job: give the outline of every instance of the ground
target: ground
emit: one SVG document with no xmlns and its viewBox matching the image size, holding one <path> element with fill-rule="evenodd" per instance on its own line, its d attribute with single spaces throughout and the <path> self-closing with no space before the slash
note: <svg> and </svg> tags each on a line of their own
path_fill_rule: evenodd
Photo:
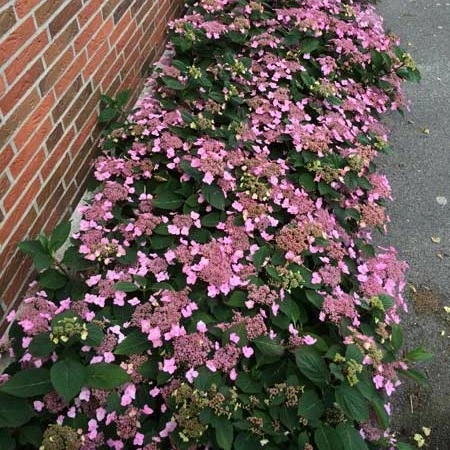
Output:
<svg viewBox="0 0 450 450">
<path fill-rule="evenodd" d="M 450 103 L 450 3 L 443 0 L 439 3 L 435 0 L 381 0 L 378 6 L 379 12 L 384 16 L 386 28 L 401 36 L 404 47 L 412 54 L 421 70 L 423 79 L 420 85 L 410 84 L 406 86 L 406 94 L 411 103 L 411 111 L 403 117 L 394 114 L 386 121 L 392 131 L 390 141 L 396 151 L 395 155 L 383 158 L 380 168 L 389 176 L 395 200 L 388 209 L 391 219 L 388 235 L 379 240 L 381 244 L 395 246 L 403 259 L 407 260 L 410 266 L 408 280 L 411 285 L 408 294 L 411 312 L 405 321 L 405 332 L 408 347 L 423 345 L 435 354 L 435 359 L 424 367 L 430 378 L 430 388 L 405 385 L 396 399 L 397 407 L 395 425 L 409 435 L 419 432 L 422 426 L 432 427 L 432 436 L 428 449 L 433 450 L 450 450 L 450 314 L 446 313 L 443 307 L 450 304 L 450 130 L 448 114 Z"/>
</svg>

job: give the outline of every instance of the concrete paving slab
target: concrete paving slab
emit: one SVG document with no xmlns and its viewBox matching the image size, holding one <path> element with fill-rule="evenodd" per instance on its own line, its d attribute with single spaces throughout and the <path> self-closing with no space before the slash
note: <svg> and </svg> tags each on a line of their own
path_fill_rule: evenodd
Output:
<svg viewBox="0 0 450 450">
<path fill-rule="evenodd" d="M 386 121 L 392 131 L 390 141 L 396 151 L 394 156 L 382 158 L 380 167 L 388 176 L 392 186 L 395 202 L 388 207 L 391 218 L 388 235 L 377 241 L 382 244 L 395 246 L 399 251 L 400 256 L 411 264 L 407 279 L 414 287 L 409 293 L 411 311 L 404 323 L 407 346 L 411 348 L 421 345 L 434 352 L 435 359 L 424 367 L 430 378 L 430 387 L 419 387 L 406 383 L 395 399 L 396 408 L 395 426 L 408 437 L 420 431 L 422 426 L 432 427 L 432 437 L 427 448 L 431 450 L 450 450 L 450 315 L 445 312 L 443 307 L 450 304 L 450 52 L 450 2 L 433 0 L 381 0 L 377 8 L 385 20 L 385 27 L 401 37 L 403 46 L 412 54 L 422 72 L 423 80 L 420 84 L 409 84 L 405 85 L 406 94 L 411 103 L 411 111 L 404 116 L 392 115 Z"/>
</svg>

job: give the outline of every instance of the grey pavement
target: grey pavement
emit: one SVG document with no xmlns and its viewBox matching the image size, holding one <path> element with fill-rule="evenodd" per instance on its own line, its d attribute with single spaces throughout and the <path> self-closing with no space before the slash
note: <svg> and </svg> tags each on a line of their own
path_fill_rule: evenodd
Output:
<svg viewBox="0 0 450 450">
<path fill-rule="evenodd" d="M 450 59 L 450 2 L 445 0 L 379 0 L 378 9 L 384 18 L 386 29 L 400 35 L 403 47 L 412 54 L 422 73 L 423 79 L 420 85 L 408 83 L 404 88 L 411 103 L 411 110 L 403 118 L 397 114 L 392 115 L 385 121 L 391 130 L 390 141 L 395 151 L 395 155 L 380 159 L 380 168 L 389 176 L 395 201 L 389 205 L 390 222 L 388 235 L 378 239 L 379 244 L 396 246 L 401 257 L 409 263 L 408 281 L 412 286 L 409 290 L 410 312 L 404 323 L 407 348 L 422 345 L 436 354 L 434 360 L 423 366 L 430 379 L 430 387 L 420 387 L 406 382 L 397 395 L 394 425 L 403 434 L 410 437 L 424 426 L 432 428 L 431 438 L 426 448 L 430 450 L 450 450 L 450 313 L 445 313 L 444 306 L 450 306 Z"/>
</svg>

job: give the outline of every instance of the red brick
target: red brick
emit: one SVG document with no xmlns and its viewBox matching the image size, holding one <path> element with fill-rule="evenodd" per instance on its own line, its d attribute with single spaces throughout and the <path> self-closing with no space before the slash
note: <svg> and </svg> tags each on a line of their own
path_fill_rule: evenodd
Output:
<svg viewBox="0 0 450 450">
<path fill-rule="evenodd" d="M 104 20 L 108 18 L 113 12 L 117 5 L 121 0 L 108 0 L 105 5 L 102 9 L 102 15 Z"/>
<path fill-rule="evenodd" d="M 68 88 L 62 98 L 59 99 L 55 107 L 52 112 L 52 116 L 55 122 L 57 122 L 68 108 L 76 96 L 79 92 L 82 86 L 82 78 L 80 74 L 72 83 Z"/>
<path fill-rule="evenodd" d="M 61 97 L 66 91 L 79 74 L 81 73 L 86 64 L 87 60 L 86 52 L 84 50 L 73 60 L 63 77 L 55 84 L 54 89 L 55 93 L 57 97 Z"/>
<path fill-rule="evenodd" d="M 48 43 L 47 31 L 42 31 L 40 34 L 33 38 L 33 39 L 18 56 L 13 59 L 9 64 L 5 71 L 6 78 L 9 84 L 13 84 L 14 80 L 16 80 L 25 70 L 29 63 L 31 63 L 39 54 Z"/>
<path fill-rule="evenodd" d="M 27 72 L 15 83 L 13 87 L 9 88 L 7 93 L 0 101 L 0 108 L 5 116 L 13 109 L 28 90 L 34 85 L 36 81 L 44 71 L 44 67 L 42 61 L 39 59 Z"/>
<path fill-rule="evenodd" d="M 0 99 L 5 94 L 6 90 L 6 84 L 3 77 L 0 74 Z"/>
<path fill-rule="evenodd" d="M 42 95 L 44 95 L 51 89 L 52 89 L 61 76 L 65 71 L 67 67 L 73 59 L 74 55 L 72 47 L 70 47 L 55 63 L 51 69 L 47 72 L 45 76 L 39 84 L 39 87 Z"/>
<path fill-rule="evenodd" d="M 42 26 L 61 6 L 68 0 L 47 0 L 44 2 L 41 1 L 42 5 L 37 10 L 35 13 L 36 20 L 39 26 Z"/>
<path fill-rule="evenodd" d="M 106 40 L 102 45 L 98 47 L 97 51 L 93 54 L 88 63 L 85 67 L 83 71 L 83 78 L 86 80 L 90 78 L 94 72 L 100 65 L 105 58 L 107 53 L 109 49 L 109 45 Z M 114 51 L 109 54 L 114 55 Z"/>
<path fill-rule="evenodd" d="M 5 36 L 5 39 L 1 42 L 0 47 L 0 66 L 4 67 L 5 62 L 13 56 L 22 46 L 35 32 L 36 30 L 33 19 L 31 17 L 27 19 L 13 31 Z"/>
<path fill-rule="evenodd" d="M 17 150 L 20 150 L 37 131 L 38 130 L 42 131 L 36 135 L 36 140 L 43 142 L 44 138 L 50 131 L 53 127 L 51 120 L 47 117 L 55 101 L 55 97 L 53 92 L 49 92 L 40 102 L 37 108 L 33 112 L 29 118 L 24 122 L 22 126 L 17 126 L 15 133 L 14 140 Z M 43 129 L 42 124 L 48 124 Z"/>
<path fill-rule="evenodd" d="M 63 126 L 62 126 L 61 122 L 59 122 L 51 133 L 46 141 L 46 145 L 48 153 L 50 153 L 62 137 L 64 130 Z"/>
<path fill-rule="evenodd" d="M 37 5 L 42 1 L 40 0 L 16 0 L 15 5 L 14 4 L 15 8 L 17 14 L 19 18 L 23 18 L 26 15 Z"/>
<path fill-rule="evenodd" d="M 64 7 L 50 23 L 49 28 L 52 39 L 60 32 L 71 19 L 76 16 L 77 12 L 81 9 L 82 5 L 81 0 L 72 0 L 66 3 Z"/>
<path fill-rule="evenodd" d="M 66 169 L 69 166 L 70 162 L 69 146 L 71 141 L 73 141 L 75 133 L 72 127 L 64 136 L 59 143 L 53 150 L 50 156 L 46 159 L 46 163 L 41 171 L 41 175 L 44 180 L 48 179 L 49 175 L 53 172 L 54 168 L 58 166 L 61 162 Z"/>
<path fill-rule="evenodd" d="M 88 56 L 90 57 L 97 52 L 97 50 L 101 45 L 110 35 L 114 27 L 112 19 L 108 19 L 108 20 L 104 22 L 97 32 L 92 38 L 88 44 L 87 47 Z"/>
<path fill-rule="evenodd" d="M 5 194 L 9 188 L 11 184 L 5 172 L 4 171 L 0 177 L 0 198 L 3 198 Z"/>
<path fill-rule="evenodd" d="M 40 186 L 40 181 L 37 175 L 39 170 L 45 159 L 45 155 L 42 148 L 34 157 L 10 190 L 4 199 L 3 203 L 7 212 L 11 210 L 14 205 L 22 198 L 22 195 L 26 195 L 26 198 L 29 204 L 31 204 Z M 27 186 L 29 186 L 28 190 L 24 193 Z"/>
<path fill-rule="evenodd" d="M 11 146 L 12 145 L 7 145 L 2 149 L 0 151 L 0 166 L 2 169 L 6 168 L 13 157 L 14 156 L 14 152 Z"/>
<path fill-rule="evenodd" d="M 78 14 L 78 21 L 80 25 L 80 28 L 83 28 L 86 23 L 88 23 L 97 12 L 100 12 L 100 7 L 104 2 L 104 0 L 90 0 Z"/>
<path fill-rule="evenodd" d="M 98 13 L 85 27 L 80 33 L 75 40 L 74 43 L 75 52 L 77 53 L 84 49 L 88 43 L 92 38 L 101 26 L 102 22 L 102 18 L 101 13 Z"/>
<path fill-rule="evenodd" d="M 11 162 L 9 169 L 14 179 L 17 179 L 21 172 L 26 167 L 42 145 L 53 127 L 52 121 L 48 118 L 42 122 L 37 129 L 33 131 L 31 138 L 28 142 L 18 153 Z"/>
<path fill-rule="evenodd" d="M 90 81 L 88 84 L 84 86 L 82 91 L 79 94 L 71 106 L 67 110 L 64 115 L 62 119 L 63 123 L 66 128 L 70 125 L 78 114 L 80 110 L 82 110 L 88 102 L 92 93 L 92 85 Z"/>
<path fill-rule="evenodd" d="M 28 229 L 33 223 L 36 218 L 36 212 L 33 207 L 30 207 L 31 204 L 25 200 L 21 200 L 15 207 L 14 209 L 9 212 L 6 220 L 2 223 L 2 227 L 0 229 L 0 242 L 6 244 L 15 228 L 17 224 L 21 223 L 23 227 Z M 5 259 L 0 259 L 0 260 L 4 261 Z"/>
<path fill-rule="evenodd" d="M 4 147 L 3 146 L 16 129 L 19 127 L 28 116 L 36 107 L 40 101 L 40 97 L 36 88 L 25 98 L 21 102 L 15 109 L 8 119 L 4 123 L 0 128 L 0 148 Z"/>
<path fill-rule="evenodd" d="M 75 18 L 64 30 L 58 38 L 52 40 L 51 44 L 44 54 L 44 59 L 48 68 L 58 56 L 62 54 L 71 43 L 79 31 L 78 24 Z"/>
<path fill-rule="evenodd" d="M 76 129 L 79 131 L 83 126 L 87 119 L 94 113 L 95 116 L 97 116 L 98 108 L 100 101 L 100 95 L 101 93 L 99 89 L 92 94 L 90 98 L 86 103 L 75 120 Z"/>
<path fill-rule="evenodd" d="M 4 35 L 15 25 L 16 21 L 16 16 L 14 10 L 12 6 L 9 7 L 2 12 L 0 12 L 0 36 Z"/>
</svg>

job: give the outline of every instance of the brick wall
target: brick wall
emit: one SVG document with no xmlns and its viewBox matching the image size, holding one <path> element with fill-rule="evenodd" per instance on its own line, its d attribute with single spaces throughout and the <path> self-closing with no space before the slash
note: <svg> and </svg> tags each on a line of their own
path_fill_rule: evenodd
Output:
<svg viewBox="0 0 450 450">
<path fill-rule="evenodd" d="M 100 93 L 112 95 L 129 87 L 137 95 L 150 63 L 161 53 L 165 36 L 167 22 L 180 13 L 183 2 L 179 0 L 0 0 L 0 267 L 0 317 L 12 303 L 18 299 L 30 274 L 30 263 L 17 250 L 17 243 L 27 237 L 35 237 L 41 231 L 48 232 L 65 216 L 69 215 L 82 193 L 99 132 L 96 122 Z"/>
</svg>

